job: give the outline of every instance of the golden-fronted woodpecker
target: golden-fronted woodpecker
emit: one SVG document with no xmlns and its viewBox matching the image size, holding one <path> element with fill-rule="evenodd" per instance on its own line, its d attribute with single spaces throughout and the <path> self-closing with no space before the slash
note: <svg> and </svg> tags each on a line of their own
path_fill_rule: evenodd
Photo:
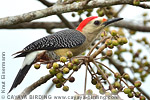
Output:
<svg viewBox="0 0 150 100">
<path fill-rule="evenodd" d="M 102 29 L 106 26 L 110 24 L 118 21 L 124 19 L 122 18 L 118 18 L 107 20 L 105 18 L 101 18 L 97 16 L 91 16 L 93 17 L 89 17 L 82 21 L 76 29 L 69 29 L 60 31 L 42 38 L 30 44 L 23 49 L 23 50 L 16 53 L 14 54 L 19 54 L 14 58 L 19 57 L 25 57 L 24 61 L 23 62 L 22 67 L 19 71 L 11 87 L 9 92 L 19 84 L 20 84 L 31 67 L 41 56 L 42 54 L 46 52 L 49 55 L 50 59 L 59 59 L 59 57 L 64 56 L 66 56 L 66 52 L 69 51 L 71 51 L 72 52 L 74 56 L 76 56 L 80 54 L 86 50 L 91 44 L 95 39 Z"/>
</svg>

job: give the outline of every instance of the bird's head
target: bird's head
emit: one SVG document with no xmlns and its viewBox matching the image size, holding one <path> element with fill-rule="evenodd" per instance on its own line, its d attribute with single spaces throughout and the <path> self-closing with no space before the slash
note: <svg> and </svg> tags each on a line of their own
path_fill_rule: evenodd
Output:
<svg viewBox="0 0 150 100">
<path fill-rule="evenodd" d="M 105 18 L 100 17 L 96 16 L 91 16 L 93 17 L 89 17 L 82 21 L 79 25 L 76 30 L 77 30 L 83 33 L 93 34 L 97 34 L 100 33 L 101 30 L 106 26 L 112 23 L 122 20 L 124 18 L 116 18 L 108 20 Z"/>
</svg>

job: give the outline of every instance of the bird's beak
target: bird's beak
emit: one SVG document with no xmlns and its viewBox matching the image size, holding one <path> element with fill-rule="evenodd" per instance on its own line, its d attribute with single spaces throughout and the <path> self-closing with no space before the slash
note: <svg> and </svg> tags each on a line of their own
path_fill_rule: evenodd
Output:
<svg viewBox="0 0 150 100">
<path fill-rule="evenodd" d="M 105 21 L 102 25 L 106 26 L 110 24 L 118 21 L 123 20 L 123 18 L 115 18 L 113 19 L 112 19 Z"/>
</svg>

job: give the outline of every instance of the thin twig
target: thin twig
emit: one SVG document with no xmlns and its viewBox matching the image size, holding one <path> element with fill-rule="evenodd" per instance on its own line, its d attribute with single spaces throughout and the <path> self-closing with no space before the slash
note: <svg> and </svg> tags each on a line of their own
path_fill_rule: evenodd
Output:
<svg viewBox="0 0 150 100">
<path fill-rule="evenodd" d="M 129 89 L 129 85 L 121 78 L 120 79 Z"/>
<path fill-rule="evenodd" d="M 93 63 L 102 74 L 103 77 L 105 78 L 109 85 L 112 90 L 113 88 L 112 84 L 111 84 L 106 76 L 97 64 L 93 59 Z"/>
<path fill-rule="evenodd" d="M 89 67 L 88 68 L 90 68 L 89 70 L 91 73 L 93 72 L 94 74 L 91 75 L 94 77 L 93 75 L 95 75 L 96 78 L 97 78 L 97 81 L 99 79 L 98 76 L 96 74 L 93 68 L 92 68 L 92 66 L 89 64 Z M 91 69 L 91 70 L 90 69 Z M 92 71 L 92 72 L 91 71 Z"/>
<path fill-rule="evenodd" d="M 124 70 L 124 66 L 115 62 L 112 58 L 107 58 L 111 64 L 113 64 L 119 72 L 121 74 L 125 73 L 124 72 L 123 68 Z M 149 100 L 150 100 L 150 96 L 143 90 L 141 88 L 137 87 L 138 90 Z M 129 79 L 129 82 L 133 84 L 134 86 L 134 80 L 133 79 Z"/>
<path fill-rule="evenodd" d="M 97 61 L 94 62 L 101 64 L 99 65 L 101 65 L 105 67 L 109 70 L 114 74 L 115 74 L 114 71 L 113 71 L 108 67 L 102 63 Z"/>
<path fill-rule="evenodd" d="M 37 0 L 39 1 L 43 4 L 49 7 L 53 6 L 54 4 L 55 3 L 51 3 L 45 0 Z"/>
<path fill-rule="evenodd" d="M 66 79 L 63 83 L 64 85 L 67 81 L 68 80 L 69 80 L 69 79 L 73 74 L 75 71 L 73 71 L 68 77 L 67 80 Z"/>
<path fill-rule="evenodd" d="M 86 64 L 85 74 L 85 78 L 84 89 L 84 96 L 86 94 L 86 90 L 87 80 L 87 72 L 88 66 L 88 62 L 84 63 Z"/>
<path fill-rule="evenodd" d="M 95 77 L 94 76 L 90 70 L 89 67 L 87 69 L 91 75 L 91 77 Z"/>
<path fill-rule="evenodd" d="M 89 63 L 89 66 L 96 77 L 97 81 L 103 86 L 102 87 L 104 86 L 101 84 L 101 82 L 93 69 Z"/>
<path fill-rule="evenodd" d="M 96 56 L 100 54 L 106 47 L 108 45 L 105 44 L 103 45 L 96 51 L 90 56 L 89 60 L 92 61 L 94 57 L 95 59 L 96 57 Z"/>
<path fill-rule="evenodd" d="M 122 7 L 112 16 L 117 17 L 120 12 L 126 7 L 126 5 L 122 5 Z"/>
<path fill-rule="evenodd" d="M 71 29 L 75 29 L 76 28 L 75 25 L 70 22 L 61 14 L 57 14 L 57 15 L 67 27 Z"/>
<path fill-rule="evenodd" d="M 87 55 L 87 56 L 91 56 L 90 55 L 97 46 L 104 41 L 109 38 L 111 37 L 107 37 L 103 39 L 102 39 L 92 47 Z"/>
</svg>

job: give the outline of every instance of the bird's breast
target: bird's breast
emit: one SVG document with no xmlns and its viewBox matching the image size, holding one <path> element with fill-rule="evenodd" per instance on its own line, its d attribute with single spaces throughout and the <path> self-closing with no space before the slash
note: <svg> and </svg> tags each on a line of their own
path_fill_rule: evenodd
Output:
<svg viewBox="0 0 150 100">
<path fill-rule="evenodd" d="M 53 51 L 57 54 L 55 55 L 62 56 L 66 56 L 66 54 L 69 50 L 70 51 L 72 52 L 74 56 L 76 56 L 82 53 L 83 52 L 89 47 L 90 43 L 86 40 L 84 43 L 79 46 L 71 48 L 64 48 L 55 50 Z"/>
</svg>

